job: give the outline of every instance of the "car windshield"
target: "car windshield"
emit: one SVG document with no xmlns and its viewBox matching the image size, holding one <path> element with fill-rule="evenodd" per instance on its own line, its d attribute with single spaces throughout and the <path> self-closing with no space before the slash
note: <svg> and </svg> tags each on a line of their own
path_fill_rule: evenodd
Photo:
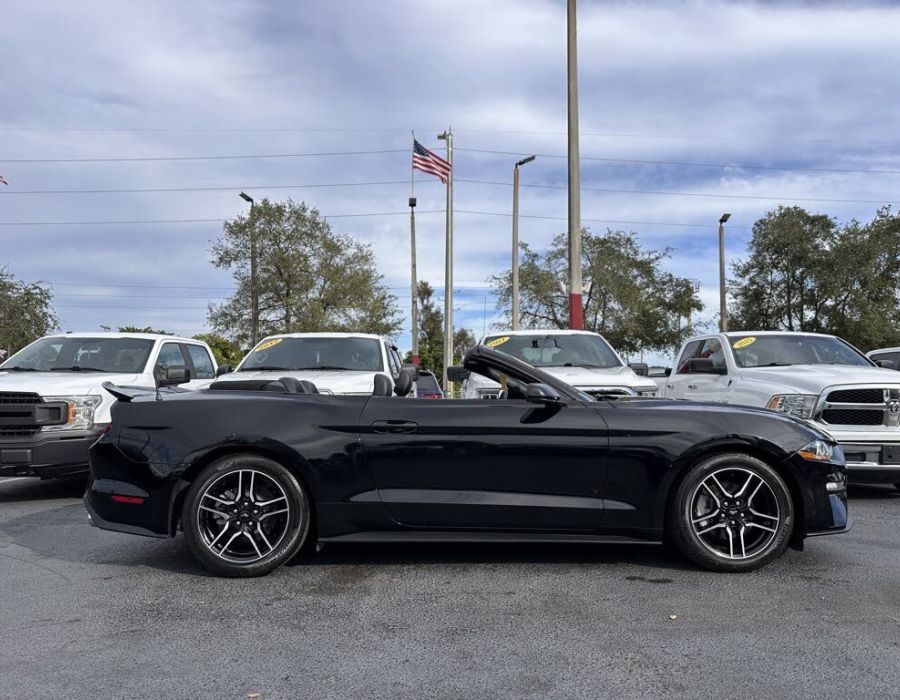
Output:
<svg viewBox="0 0 900 700">
<path fill-rule="evenodd" d="M 267 371 L 336 370 L 369 371 L 380 372 L 384 371 L 380 340 L 368 338 L 308 337 L 300 338 L 282 337 L 265 340 L 252 350 L 236 371 Z"/>
<path fill-rule="evenodd" d="M 512 356 L 536 367 L 578 366 L 592 368 L 613 368 L 623 365 L 607 342 L 601 336 L 586 334 L 568 334 L 536 333 L 527 335 L 498 335 L 485 338 L 484 345 Z"/>
<path fill-rule="evenodd" d="M 800 335 L 794 334 L 754 336 L 749 334 L 738 336 L 728 336 L 738 366 L 744 368 L 788 366 L 795 365 L 837 365 L 872 366 L 871 362 L 847 343 L 835 337 Z"/>
<path fill-rule="evenodd" d="M 77 337 L 58 336 L 40 339 L 12 356 L 0 366 L 3 370 L 26 371 L 93 371 L 113 373 L 139 373 L 143 371 L 155 342 L 150 339 L 127 338 Z"/>
</svg>

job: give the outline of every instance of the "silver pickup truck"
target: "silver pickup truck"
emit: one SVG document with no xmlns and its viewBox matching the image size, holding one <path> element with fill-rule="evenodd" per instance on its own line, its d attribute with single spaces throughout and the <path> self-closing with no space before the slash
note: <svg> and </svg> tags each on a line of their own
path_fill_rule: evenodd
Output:
<svg viewBox="0 0 900 700">
<path fill-rule="evenodd" d="M 808 333 L 762 332 L 731 332 L 693 338 L 683 346 L 671 374 L 663 384 L 663 395 L 668 398 L 710 401 L 770 408 L 811 422 L 834 437 L 845 453 L 849 479 L 856 483 L 893 483 L 900 490 L 900 373 L 880 367 L 847 342 L 834 336 Z"/>
</svg>

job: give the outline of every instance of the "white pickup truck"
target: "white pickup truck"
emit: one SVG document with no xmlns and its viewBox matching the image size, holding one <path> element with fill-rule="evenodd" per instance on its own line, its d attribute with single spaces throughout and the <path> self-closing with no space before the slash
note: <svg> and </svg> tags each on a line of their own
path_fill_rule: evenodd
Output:
<svg viewBox="0 0 900 700">
<path fill-rule="evenodd" d="M 191 380 L 180 385 L 187 389 L 197 389 L 208 385 L 216 376 L 217 366 L 210 348 L 202 341 L 165 335 L 130 333 L 67 333 L 44 337 L 30 344 L 0 364 L 0 475 L 53 477 L 86 472 L 88 463 L 88 449 L 110 421 L 110 409 L 116 399 L 101 387 L 105 381 L 120 385 L 155 386 L 157 372 L 174 367 L 185 367 Z"/>
<path fill-rule="evenodd" d="M 788 332 L 731 332 L 693 338 L 684 345 L 671 374 L 664 383 L 664 397 L 719 402 L 770 408 L 811 422 L 834 437 L 846 456 L 849 479 L 857 483 L 892 483 L 900 487 L 900 375 L 895 371 L 879 367 L 854 347 L 838 337 L 820 334 Z"/>
<path fill-rule="evenodd" d="M 592 396 L 636 396 L 655 397 L 658 392 L 658 385 L 647 376 L 642 376 L 624 362 L 601 335 L 586 331 L 562 330 L 520 330 L 516 331 L 503 331 L 483 337 L 480 344 L 508 354 L 541 369 Z M 471 374 L 462 387 L 462 398 L 470 399 L 485 398 L 498 398 L 501 388 L 496 382 L 476 374 Z M 642 371 L 647 367 L 636 366 Z"/>
<path fill-rule="evenodd" d="M 294 333 L 269 336 L 258 343 L 232 373 L 225 374 L 216 384 L 221 389 L 227 382 L 260 380 L 275 381 L 285 377 L 314 384 L 319 393 L 350 395 L 390 395 L 415 396 L 415 374 L 410 367 L 404 368 L 398 350 L 390 342 L 376 335 L 343 333 Z"/>
</svg>

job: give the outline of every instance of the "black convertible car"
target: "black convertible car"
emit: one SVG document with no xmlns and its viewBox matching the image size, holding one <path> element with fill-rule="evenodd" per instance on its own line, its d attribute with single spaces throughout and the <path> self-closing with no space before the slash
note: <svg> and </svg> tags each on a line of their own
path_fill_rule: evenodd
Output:
<svg viewBox="0 0 900 700">
<path fill-rule="evenodd" d="M 319 395 L 312 384 L 289 379 L 253 382 L 218 381 L 205 391 L 164 393 L 106 385 L 118 398 L 109 429 L 91 449 L 91 472 L 85 502 L 94 526 L 155 537 L 172 537 L 181 528 L 196 559 L 216 573 L 229 576 L 265 575 L 316 543 L 378 541 L 670 542 L 695 564 L 716 571 L 748 571 L 774 560 L 790 545 L 800 548 L 805 537 L 846 531 L 849 527 L 843 454 L 830 438 L 804 422 L 767 410 L 664 400 L 597 400 L 508 355 L 478 346 L 451 375 L 473 371 L 501 384 L 499 399 L 436 401 L 390 396 L 390 381 L 376 381 L 372 397 Z M 394 389 L 401 395 L 410 391 L 411 377 L 405 370 Z M 186 371 L 173 369 L 163 384 L 184 382 Z"/>
</svg>

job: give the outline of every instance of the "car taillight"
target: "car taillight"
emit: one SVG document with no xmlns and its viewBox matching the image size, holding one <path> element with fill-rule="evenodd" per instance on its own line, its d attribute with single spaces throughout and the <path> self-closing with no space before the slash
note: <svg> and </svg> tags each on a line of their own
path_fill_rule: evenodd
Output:
<svg viewBox="0 0 900 700">
<path fill-rule="evenodd" d="M 125 504 L 129 504 L 138 505 L 143 503 L 145 499 L 141 497 L 121 495 L 117 494 L 113 494 L 111 497 L 112 501 L 119 503 Z"/>
</svg>

